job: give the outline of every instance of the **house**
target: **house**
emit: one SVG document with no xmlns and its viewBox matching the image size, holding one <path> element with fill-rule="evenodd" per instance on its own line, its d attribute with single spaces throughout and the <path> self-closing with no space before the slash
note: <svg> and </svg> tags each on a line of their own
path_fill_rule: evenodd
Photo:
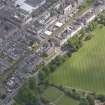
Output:
<svg viewBox="0 0 105 105">
<path fill-rule="evenodd" d="M 52 46 L 52 47 L 47 50 L 46 53 L 49 57 L 50 56 L 54 54 L 55 54 L 55 47 Z"/>
<path fill-rule="evenodd" d="M 68 6 L 64 8 L 64 14 L 66 15 L 71 13 L 72 11 L 72 5 L 70 3 Z"/>
<path fill-rule="evenodd" d="M 65 0 L 64 4 L 63 2 L 64 14 L 66 16 L 72 16 L 75 12 L 76 14 L 76 12 L 78 8 L 78 2 L 75 0 Z"/>
</svg>

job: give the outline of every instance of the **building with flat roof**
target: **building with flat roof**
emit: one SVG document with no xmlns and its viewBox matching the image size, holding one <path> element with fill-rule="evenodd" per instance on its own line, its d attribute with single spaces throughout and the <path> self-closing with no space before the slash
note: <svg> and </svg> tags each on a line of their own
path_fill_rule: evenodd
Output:
<svg viewBox="0 0 105 105">
<path fill-rule="evenodd" d="M 15 2 L 15 6 L 18 6 L 19 8 L 24 10 L 31 14 L 33 11 L 34 10 L 38 9 L 40 7 L 46 3 L 46 0 L 18 0 Z"/>
</svg>

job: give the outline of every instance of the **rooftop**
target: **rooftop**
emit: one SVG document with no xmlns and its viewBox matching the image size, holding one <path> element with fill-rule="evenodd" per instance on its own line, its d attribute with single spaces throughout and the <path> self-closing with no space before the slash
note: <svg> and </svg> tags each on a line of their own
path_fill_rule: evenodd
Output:
<svg viewBox="0 0 105 105">
<path fill-rule="evenodd" d="M 40 4 L 46 1 L 44 0 L 26 0 L 25 3 L 31 5 L 29 6 L 35 7 Z"/>
<path fill-rule="evenodd" d="M 41 6 L 47 1 L 45 0 L 17 0 L 15 3 L 16 7 L 18 5 L 20 8 L 30 13 L 34 12 L 32 11 L 36 9 L 37 9 Z"/>
</svg>

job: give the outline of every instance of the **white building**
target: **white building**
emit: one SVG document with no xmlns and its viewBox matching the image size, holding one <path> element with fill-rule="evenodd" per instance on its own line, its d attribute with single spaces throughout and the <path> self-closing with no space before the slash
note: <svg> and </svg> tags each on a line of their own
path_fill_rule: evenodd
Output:
<svg viewBox="0 0 105 105">
<path fill-rule="evenodd" d="M 71 4 L 69 5 L 68 6 L 64 8 L 64 14 L 66 15 L 71 13 L 72 11 L 72 5 Z"/>
</svg>

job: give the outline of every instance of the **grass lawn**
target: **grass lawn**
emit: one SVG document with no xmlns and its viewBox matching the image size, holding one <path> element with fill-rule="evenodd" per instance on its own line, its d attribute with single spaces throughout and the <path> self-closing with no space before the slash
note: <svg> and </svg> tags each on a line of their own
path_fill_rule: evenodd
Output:
<svg viewBox="0 0 105 105">
<path fill-rule="evenodd" d="M 63 93 L 57 89 L 52 87 L 48 87 L 44 92 L 42 95 L 42 97 L 46 100 L 53 102 L 54 101 L 59 97 L 62 95 L 63 95 Z"/>
<path fill-rule="evenodd" d="M 54 73 L 49 76 L 49 80 L 50 82 L 58 85 L 62 85 L 69 88 L 70 87 L 74 88 L 81 89 L 89 91 L 93 91 L 99 93 L 105 94 L 105 28 L 99 29 L 101 28 L 97 28 L 94 32 L 93 31 L 94 37 L 90 40 L 84 43 L 83 47 L 77 52 L 73 54 L 73 56 L 69 59 L 62 65 L 59 67 L 58 68 Z"/>
<path fill-rule="evenodd" d="M 78 103 L 77 101 L 70 98 L 64 95 L 63 92 L 62 92 L 59 90 L 53 87 L 48 87 L 44 92 L 42 95 L 42 96 L 44 99 L 49 101 L 55 105 L 78 105 L 79 101 Z"/>
<path fill-rule="evenodd" d="M 70 98 L 66 96 L 64 96 L 59 99 L 61 100 L 56 101 L 56 103 L 54 104 L 59 105 L 79 105 L 79 102 Z"/>
</svg>

